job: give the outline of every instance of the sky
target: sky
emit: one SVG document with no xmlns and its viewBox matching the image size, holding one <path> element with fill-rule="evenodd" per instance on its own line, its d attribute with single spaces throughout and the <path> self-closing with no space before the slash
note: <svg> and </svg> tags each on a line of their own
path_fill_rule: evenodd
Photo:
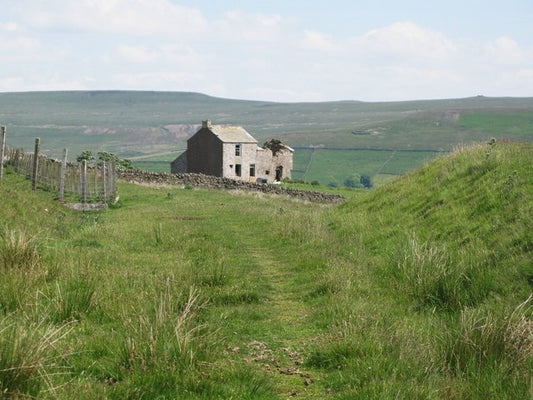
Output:
<svg viewBox="0 0 533 400">
<path fill-rule="evenodd" d="M 459 98 L 479 95 L 533 97 L 533 0 L 436 0 L 374 0 L 370 1 L 348 0 L 240 0 L 0 0 L 0 92 L 60 90 L 134 90 L 198 92 L 218 97 L 282 102 L 351 100 L 372 101 Z"/>
</svg>

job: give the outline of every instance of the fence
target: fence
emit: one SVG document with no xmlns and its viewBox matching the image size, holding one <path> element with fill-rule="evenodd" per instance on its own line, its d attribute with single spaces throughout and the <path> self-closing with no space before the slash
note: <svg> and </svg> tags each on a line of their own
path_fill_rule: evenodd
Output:
<svg viewBox="0 0 533 400">
<path fill-rule="evenodd" d="M 107 162 L 102 161 L 90 166 L 85 159 L 80 163 L 67 163 L 67 150 L 63 150 L 63 160 L 61 161 L 49 158 L 39 153 L 40 145 L 40 139 L 36 138 L 34 153 L 26 153 L 21 149 L 4 149 L 6 165 L 10 165 L 18 173 L 24 174 L 32 180 L 32 189 L 42 188 L 59 192 L 59 201 L 78 201 L 83 204 L 92 203 L 113 203 L 117 197 L 115 161 L 111 160 Z"/>
</svg>

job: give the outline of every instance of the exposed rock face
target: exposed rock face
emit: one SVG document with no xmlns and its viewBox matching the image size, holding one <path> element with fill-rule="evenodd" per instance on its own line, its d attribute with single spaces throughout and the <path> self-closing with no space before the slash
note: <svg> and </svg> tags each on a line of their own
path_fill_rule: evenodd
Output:
<svg viewBox="0 0 533 400">
<path fill-rule="evenodd" d="M 285 195 L 309 201 L 327 203 L 339 203 L 345 200 L 344 196 L 311 191 L 285 188 L 274 185 L 249 183 L 226 178 L 222 178 L 200 174 L 186 173 L 173 174 L 133 170 L 117 170 L 119 179 L 133 183 L 141 183 L 159 185 L 174 185 L 181 186 L 190 185 L 194 187 L 230 190 L 246 190 L 274 194 Z"/>
</svg>

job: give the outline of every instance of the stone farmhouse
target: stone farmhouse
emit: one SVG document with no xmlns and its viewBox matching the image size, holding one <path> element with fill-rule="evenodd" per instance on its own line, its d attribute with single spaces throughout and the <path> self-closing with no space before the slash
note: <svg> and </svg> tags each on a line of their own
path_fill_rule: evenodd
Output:
<svg viewBox="0 0 533 400">
<path fill-rule="evenodd" d="M 259 147 L 257 140 L 250 135 L 245 129 L 239 126 L 217 125 L 212 125 L 210 120 L 202 121 L 202 126 L 187 142 L 187 150 L 175 159 L 171 164 L 171 173 L 199 173 L 248 182 L 267 183 L 278 182 L 285 178 L 290 178 L 293 167 L 293 149 L 274 139 L 266 143 L 263 147 Z"/>
</svg>

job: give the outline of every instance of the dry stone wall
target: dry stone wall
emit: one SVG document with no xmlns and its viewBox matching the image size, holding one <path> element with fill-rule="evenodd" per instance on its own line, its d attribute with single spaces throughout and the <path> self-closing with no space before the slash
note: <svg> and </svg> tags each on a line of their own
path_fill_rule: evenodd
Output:
<svg viewBox="0 0 533 400">
<path fill-rule="evenodd" d="M 314 202 L 333 203 L 333 204 L 342 202 L 346 199 L 342 195 L 327 194 L 319 192 L 280 187 L 275 185 L 248 183 L 246 182 L 194 173 L 179 173 L 173 174 L 158 172 L 153 172 L 134 170 L 118 170 L 118 179 L 132 183 L 144 184 L 184 186 L 189 185 L 194 187 L 220 189 L 225 190 L 247 190 L 273 194 L 284 195 Z"/>
</svg>

